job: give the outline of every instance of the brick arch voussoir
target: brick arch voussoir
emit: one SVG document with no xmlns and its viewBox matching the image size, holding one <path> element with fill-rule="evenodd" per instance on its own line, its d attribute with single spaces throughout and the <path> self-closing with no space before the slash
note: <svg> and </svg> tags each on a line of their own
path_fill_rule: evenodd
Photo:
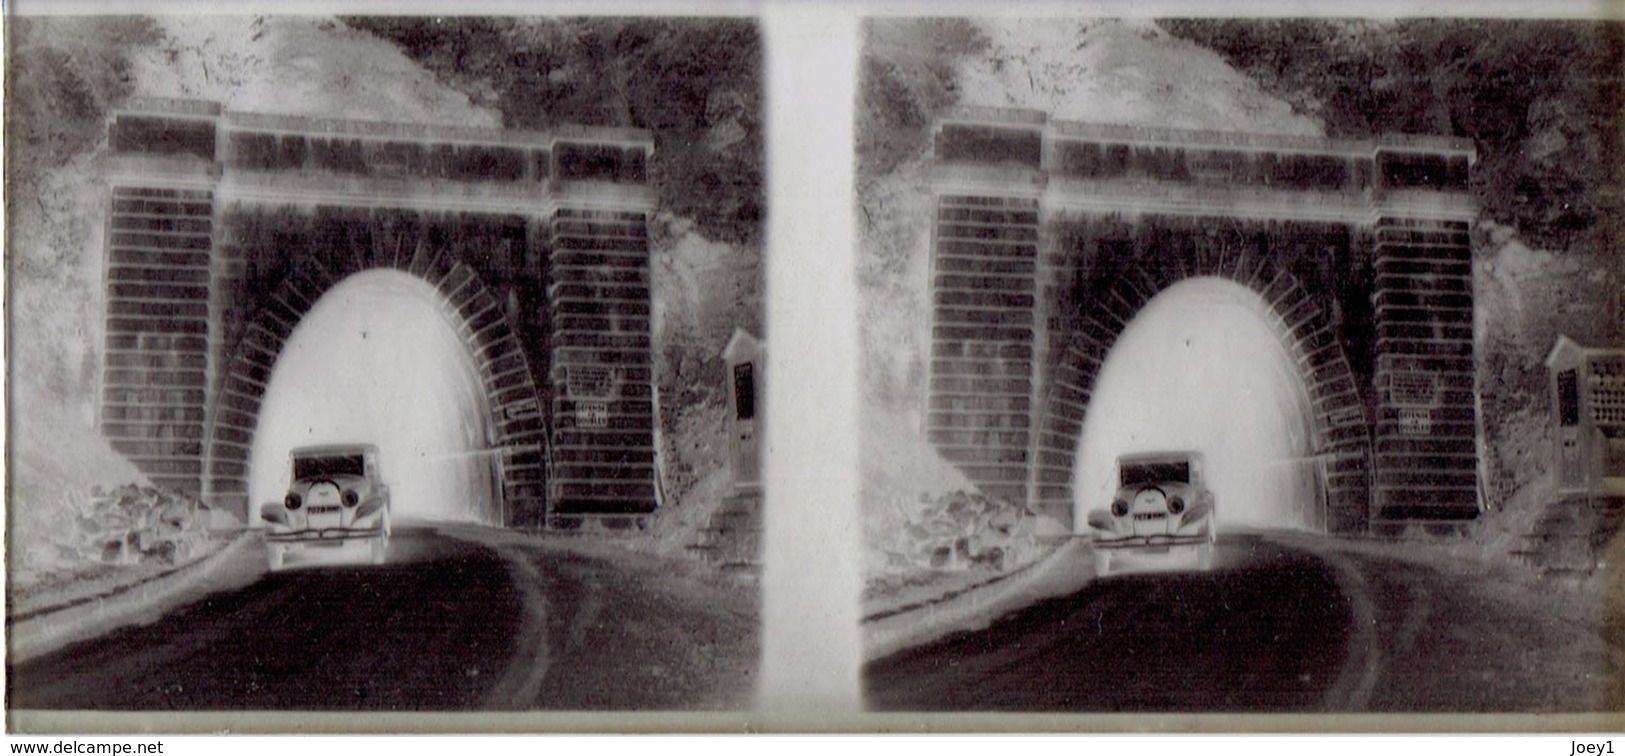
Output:
<svg viewBox="0 0 1625 756">
<path fill-rule="evenodd" d="M 1212 245 L 1216 259 L 1204 270 L 1197 273 L 1201 276 L 1215 276 L 1250 289 L 1255 289 L 1254 281 L 1260 265 L 1268 265 L 1267 259 L 1255 254 L 1251 248 L 1226 245 Z"/>
<path fill-rule="evenodd" d="M 304 292 L 312 295 L 312 301 L 337 285 L 352 273 L 359 272 L 352 257 L 343 254 L 332 258 L 313 257 L 306 259 L 304 270 L 306 282 Z"/>
<path fill-rule="evenodd" d="M 539 507 L 544 494 L 546 449 L 545 420 L 541 410 L 540 394 L 528 356 L 509 326 L 499 298 L 492 294 L 477 271 L 460 261 L 450 265 L 435 284 L 455 317 L 458 332 L 475 360 L 488 403 L 488 422 L 503 462 L 501 483 L 506 499 L 501 515 L 505 524 L 513 524 L 521 509 Z"/>
<path fill-rule="evenodd" d="M 369 260 L 372 267 L 395 269 L 403 272 L 408 270 L 414 245 L 408 245 L 408 235 L 401 232 L 399 220 L 385 216 L 383 221 L 384 226 L 379 233 L 373 234 L 369 250 Z"/>
<path fill-rule="evenodd" d="M 1067 352 L 1056 372 L 1048 398 L 1049 402 L 1081 401 L 1085 410 L 1091 398 L 1102 361 L 1086 353 L 1077 344 L 1067 346 Z M 1050 428 L 1050 432 L 1064 434 L 1074 434 L 1081 429 L 1082 417 L 1075 418 L 1055 413 L 1052 407 L 1046 407 L 1046 416 L 1062 421 L 1060 425 Z"/>
<path fill-rule="evenodd" d="M 1329 530 L 1344 531 L 1363 527 L 1363 513 L 1370 497 L 1372 440 L 1370 419 L 1358 389 L 1359 382 L 1340 342 L 1333 339 L 1329 346 L 1322 347 L 1315 353 L 1326 356 L 1310 358 L 1313 425 L 1311 456 L 1317 461 L 1326 496 L 1325 525 Z"/>
<path fill-rule="evenodd" d="M 1330 317 L 1324 308 L 1319 307 L 1308 317 L 1304 318 L 1292 334 L 1302 358 L 1300 364 L 1314 407 L 1316 454 L 1344 457 L 1360 457 L 1362 470 L 1369 466 L 1370 426 L 1364 403 L 1359 394 L 1359 381 Z"/>
<path fill-rule="evenodd" d="M 1170 284 L 1177 277 L 1174 270 L 1167 266 L 1137 266 L 1129 269 L 1118 279 L 1123 292 L 1137 302 L 1136 310 L 1142 307 Z"/>
<path fill-rule="evenodd" d="M 1224 249 L 1215 250 L 1205 245 L 1182 247 L 1177 257 L 1177 266 L 1166 274 L 1161 282 L 1163 288 L 1179 280 L 1205 275 L 1213 275 L 1222 268 L 1215 256 L 1222 260 Z"/>
<path fill-rule="evenodd" d="M 1125 325 L 1143 308 L 1155 292 L 1140 284 L 1132 283 L 1120 278 L 1117 283 L 1109 287 L 1105 296 L 1100 299 Z"/>
<path fill-rule="evenodd" d="M 1370 427 L 1358 388 L 1359 382 L 1322 300 L 1288 269 L 1261 256 L 1260 264 L 1249 277 L 1249 287 L 1264 299 L 1295 362 L 1310 402 L 1310 454 L 1319 466 L 1318 474 L 1325 488 L 1327 527 L 1340 530 L 1343 526 L 1331 522 L 1339 511 L 1364 502 L 1368 496 L 1370 461 Z"/>
<path fill-rule="evenodd" d="M 420 239 L 415 242 L 407 256 L 403 270 L 410 274 L 425 280 L 431 280 L 431 272 L 434 268 L 441 253 L 440 247 L 428 243 Z"/>
<path fill-rule="evenodd" d="M 1181 259 L 1185 262 L 1180 271 L 1182 279 L 1202 275 L 1216 275 L 1229 278 L 1226 264 L 1231 258 L 1231 251 L 1228 247 L 1217 245 L 1196 245 L 1185 252 Z"/>
</svg>

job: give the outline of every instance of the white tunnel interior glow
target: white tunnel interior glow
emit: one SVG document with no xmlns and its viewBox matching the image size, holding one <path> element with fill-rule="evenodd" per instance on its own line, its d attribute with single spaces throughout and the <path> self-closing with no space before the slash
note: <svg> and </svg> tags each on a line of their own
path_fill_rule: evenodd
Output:
<svg viewBox="0 0 1625 756">
<path fill-rule="evenodd" d="M 399 271 L 368 271 L 348 277 L 321 297 L 292 332 L 276 362 L 263 399 L 251 454 L 250 519 L 257 522 L 260 503 L 281 500 L 289 484 L 288 452 L 298 446 L 329 443 L 377 443 L 380 471 L 391 492 L 395 520 L 501 523 L 487 435 L 487 401 L 475 362 L 443 308 L 443 298 L 428 282 Z"/>
<path fill-rule="evenodd" d="M 1311 455 L 1311 404 L 1300 371 L 1264 300 L 1242 285 L 1219 278 L 1196 278 L 1175 284 L 1153 298 L 1131 321 L 1111 349 L 1099 373 L 1082 432 L 1074 468 L 1074 530 L 1085 533 L 1087 511 L 1108 506 L 1115 492 L 1115 461 L 1120 454 L 1146 451 L 1197 450 L 1205 455 L 1207 484 L 1214 490 L 1219 526 L 1315 529 L 1324 527 L 1316 464 Z"/>
</svg>

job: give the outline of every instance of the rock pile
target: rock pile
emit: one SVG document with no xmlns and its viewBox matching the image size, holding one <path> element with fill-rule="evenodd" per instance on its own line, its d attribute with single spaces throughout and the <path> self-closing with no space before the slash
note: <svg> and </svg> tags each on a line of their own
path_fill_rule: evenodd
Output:
<svg viewBox="0 0 1625 756">
<path fill-rule="evenodd" d="M 1035 515 L 1024 506 L 974 493 L 956 491 L 935 496 L 921 495 L 919 506 L 911 513 L 895 545 L 899 550 L 892 553 L 893 561 L 902 561 L 916 567 L 938 570 L 976 570 L 1002 572 L 1020 565 L 1038 550 Z"/>
<path fill-rule="evenodd" d="M 148 562 L 170 565 L 185 561 L 202 552 L 208 539 L 208 514 L 206 505 L 191 497 L 175 492 L 130 484 L 107 490 L 98 488 L 93 492 L 87 511 L 76 518 L 77 534 L 74 545 L 83 561 L 122 565 L 131 565 Z"/>
</svg>

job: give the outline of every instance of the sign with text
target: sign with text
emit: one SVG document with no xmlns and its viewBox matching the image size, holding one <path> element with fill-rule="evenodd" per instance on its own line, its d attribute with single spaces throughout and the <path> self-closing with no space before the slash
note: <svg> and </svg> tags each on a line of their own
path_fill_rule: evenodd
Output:
<svg viewBox="0 0 1625 756">
<path fill-rule="evenodd" d="M 1401 408 L 1398 415 L 1399 428 L 1402 435 L 1413 436 L 1426 436 L 1432 434 L 1432 412 L 1427 409 L 1421 409 Z"/>
<path fill-rule="evenodd" d="M 608 428 L 608 402 L 585 401 L 576 403 L 575 413 L 576 425 L 580 428 Z"/>
</svg>

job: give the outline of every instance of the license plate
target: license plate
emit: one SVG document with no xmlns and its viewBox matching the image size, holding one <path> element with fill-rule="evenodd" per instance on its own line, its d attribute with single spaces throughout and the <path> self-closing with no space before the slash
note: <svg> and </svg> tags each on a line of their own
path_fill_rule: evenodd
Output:
<svg viewBox="0 0 1625 756">
<path fill-rule="evenodd" d="M 335 513 L 341 510 L 338 505 L 324 505 L 322 506 L 313 506 L 309 508 L 309 513 L 313 515 Z"/>
<path fill-rule="evenodd" d="M 1166 513 L 1138 513 L 1134 515 L 1134 519 L 1138 521 L 1161 520 L 1166 518 Z"/>
</svg>

